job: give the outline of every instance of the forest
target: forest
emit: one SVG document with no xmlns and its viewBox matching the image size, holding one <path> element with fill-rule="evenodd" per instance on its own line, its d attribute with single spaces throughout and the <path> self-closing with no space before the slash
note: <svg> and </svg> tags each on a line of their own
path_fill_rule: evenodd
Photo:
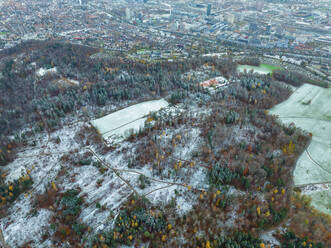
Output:
<svg viewBox="0 0 331 248">
<path fill-rule="evenodd" d="M 211 63 L 224 74 L 228 76 L 235 71 L 235 63 L 230 59 L 218 60 L 211 58 L 199 58 L 174 63 L 166 61 L 149 65 L 139 62 L 126 59 L 122 54 L 116 54 L 107 58 L 100 58 L 92 59 L 91 55 L 96 54 L 97 50 L 89 47 L 73 45 L 68 43 L 32 41 L 1 53 L 0 75 L 0 99 L 1 113 L 0 117 L 1 143 L 0 165 L 12 159 L 13 154 L 8 154 L 6 147 L 9 142 L 6 137 L 10 134 L 17 136 L 17 140 L 21 140 L 21 135 L 14 132 L 23 126 L 31 128 L 27 135 L 46 129 L 51 130 L 59 126 L 63 118 L 69 113 L 79 112 L 83 107 L 91 106 L 100 107 L 130 100 L 138 101 L 160 97 L 174 90 L 179 91 L 199 90 L 195 80 L 183 80 L 180 74 L 194 69 L 206 63 Z M 57 67 L 58 74 L 48 74 L 43 77 L 37 77 L 35 71 L 39 68 L 49 69 Z M 64 85 L 58 82 L 68 78 L 80 81 L 80 87 L 69 85 Z M 94 116 L 96 111 L 91 111 L 88 113 Z M 18 144 L 11 144 L 12 148 Z"/>
<path fill-rule="evenodd" d="M 275 70 L 274 69 L 273 75 L 276 80 L 282 81 L 291 85 L 298 87 L 302 85 L 307 83 L 308 84 L 316 85 L 321 87 L 328 88 L 329 86 L 329 84 L 327 82 L 319 81 L 312 79 L 300 73 L 294 71 L 290 71 L 279 69 Z"/>
<path fill-rule="evenodd" d="M 78 218 L 87 202 L 79 187 L 60 190 L 55 182 L 45 186 L 46 191 L 33 197 L 33 210 L 50 209 L 52 213 L 48 229 L 43 230 L 42 241 L 49 239 L 54 246 L 60 247 L 67 243 L 69 247 L 119 247 L 125 245 L 140 247 L 147 244 L 151 247 L 255 247 L 265 248 L 271 246 L 260 236 L 267 231 L 274 231 L 273 237 L 279 241 L 279 247 L 331 247 L 331 218 L 318 212 L 310 206 L 310 199 L 300 194 L 300 189 L 294 188 L 292 176 L 298 158 L 311 142 L 311 135 L 293 125 L 287 126 L 281 125 L 275 116 L 269 114 L 267 110 L 287 99 L 293 93 L 287 85 L 276 81 L 269 75 L 262 76 L 246 74 L 236 75 L 236 63 L 229 57 L 194 57 L 186 60 L 164 61 L 152 63 L 131 60 L 121 53 L 110 53 L 92 48 L 65 43 L 32 41 L 1 53 L 0 66 L 0 169 L 15 159 L 16 151 L 24 147 L 34 145 L 34 135 L 45 132 L 49 134 L 61 129 L 68 120 L 83 118 L 89 120 L 102 116 L 126 105 L 152 99 L 165 98 L 174 106 L 180 106 L 184 110 L 175 115 L 156 113 L 151 113 L 148 119 L 152 122 L 126 140 L 127 148 L 110 147 L 103 143 L 100 135 L 92 128 L 82 128 L 74 137 L 82 150 L 93 146 L 95 153 L 90 150 L 81 154 L 77 151 L 62 155 L 58 162 L 67 168 L 56 176 L 69 175 L 69 170 L 91 167 L 96 168 L 101 176 L 112 170 L 118 175 L 118 171 L 114 170 L 95 154 L 121 153 L 121 161 L 127 163 L 126 171 L 147 168 L 152 172 L 150 177 L 140 174 L 137 184 L 140 190 L 148 188 L 157 180 L 166 180 L 186 190 L 186 194 L 195 201 L 192 208 L 183 215 L 177 214 L 175 198 L 166 204 L 154 205 L 146 198 L 151 192 L 139 196 L 135 190 L 119 208 L 116 214 L 98 202 L 94 203 L 98 211 L 108 211 L 108 216 L 105 220 L 106 229 L 98 232 Z M 0 176 L 0 217 L 5 218 L 8 209 L 20 196 L 34 187 L 33 176 L 28 172 L 9 184 Z M 191 75 L 198 70 L 205 70 L 208 77 L 219 75 L 226 77 L 231 83 L 227 86 L 212 92 L 200 86 L 201 79 Z M 189 185 L 193 171 L 202 170 L 207 180 L 204 188 Z M 298 86 L 299 80 L 282 72 L 276 72 L 274 78 Z M 40 76 L 35 73 L 40 68 L 48 69 L 56 68 L 56 72 Z M 99 179 L 96 183 L 96 188 L 101 187 L 105 179 Z M 178 156 L 186 150 L 190 151 L 184 159 Z M 77 80 L 80 84 L 71 84 L 69 80 Z M 31 247 L 29 241 L 20 247 Z M 192 144 L 198 146 L 193 150 L 188 149 Z M 61 144 L 59 137 L 54 143 Z M 182 194 L 176 191 L 176 197 Z"/>
</svg>

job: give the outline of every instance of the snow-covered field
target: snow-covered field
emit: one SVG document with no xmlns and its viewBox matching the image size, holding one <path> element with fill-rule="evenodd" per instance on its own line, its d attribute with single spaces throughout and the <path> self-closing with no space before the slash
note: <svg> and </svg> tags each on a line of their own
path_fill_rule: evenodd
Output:
<svg viewBox="0 0 331 248">
<path fill-rule="evenodd" d="M 307 188 L 303 192 L 312 196 L 312 205 L 323 212 L 331 214 L 331 163 L 331 89 L 327 89 L 316 86 L 305 84 L 296 90 L 288 100 L 274 107 L 270 112 L 271 114 L 278 115 L 283 123 L 289 124 L 294 122 L 296 126 L 312 133 L 312 141 L 306 152 L 303 153 L 299 159 L 294 174 L 294 181 L 296 185 L 302 185 L 314 183 L 321 183 L 321 185 Z"/>
<path fill-rule="evenodd" d="M 98 119 L 91 121 L 92 125 L 96 128 L 107 142 L 112 143 L 117 143 L 121 141 L 127 137 L 131 130 L 136 131 L 143 127 L 149 113 L 160 110 L 160 109 L 168 106 L 168 102 L 163 99 L 159 99 L 161 100 L 156 100 L 144 102 L 128 107 Z"/>
</svg>

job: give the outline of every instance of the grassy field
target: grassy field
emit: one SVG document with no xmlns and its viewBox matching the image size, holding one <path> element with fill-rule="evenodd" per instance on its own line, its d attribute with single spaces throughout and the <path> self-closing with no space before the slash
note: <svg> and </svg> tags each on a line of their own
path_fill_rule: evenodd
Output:
<svg viewBox="0 0 331 248">
<path fill-rule="evenodd" d="M 276 69 L 281 69 L 281 67 L 268 64 L 261 64 L 260 67 L 263 68 L 270 70 L 271 72 Z"/>
<path fill-rule="evenodd" d="M 251 70 L 253 70 L 254 73 L 263 74 L 272 74 L 273 70 L 277 69 L 281 69 L 281 67 L 279 67 L 267 64 L 261 64 L 260 66 L 242 65 L 238 65 L 238 70 L 239 72 L 243 72 L 245 69 L 248 73 Z"/>
</svg>

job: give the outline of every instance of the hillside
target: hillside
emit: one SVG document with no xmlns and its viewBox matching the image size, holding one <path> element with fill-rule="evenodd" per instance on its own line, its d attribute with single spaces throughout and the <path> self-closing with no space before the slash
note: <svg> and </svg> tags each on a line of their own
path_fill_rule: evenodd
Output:
<svg viewBox="0 0 331 248">
<path fill-rule="evenodd" d="M 0 120 L 1 140 L 0 161 L 1 227 L 6 241 L 10 247 L 256 247 L 330 247 L 331 219 L 310 206 L 310 200 L 293 187 L 293 175 L 297 160 L 311 142 L 312 137 L 300 128 L 282 125 L 275 116 L 269 114 L 269 109 L 289 98 L 292 93 L 291 88 L 267 75 L 247 74 L 238 76 L 235 63 L 230 57 L 198 57 L 182 60 L 149 62 L 133 60 L 120 53 L 111 53 L 87 47 L 50 41 L 39 45 L 30 44 L 1 54 L 0 65 Z M 122 141 L 112 144 L 104 142 L 102 135 L 92 125 L 94 120 L 142 102 L 163 98 L 170 106 L 144 116 L 144 127 L 130 134 Z M 199 86 L 202 81 L 222 76 L 228 80 L 228 84 L 212 89 Z M 108 122 L 111 127 L 121 127 L 110 118 Z"/>
</svg>

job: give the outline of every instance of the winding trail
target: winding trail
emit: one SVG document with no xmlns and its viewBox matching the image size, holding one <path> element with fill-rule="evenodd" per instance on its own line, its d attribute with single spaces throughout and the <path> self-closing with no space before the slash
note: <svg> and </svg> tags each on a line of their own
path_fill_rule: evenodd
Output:
<svg viewBox="0 0 331 248">
<path fill-rule="evenodd" d="M 320 163 L 319 163 L 313 158 L 307 148 L 305 151 L 307 154 L 309 158 L 312 162 L 318 166 L 323 170 L 331 175 L 331 171 L 328 170 L 322 167 Z"/>
</svg>

